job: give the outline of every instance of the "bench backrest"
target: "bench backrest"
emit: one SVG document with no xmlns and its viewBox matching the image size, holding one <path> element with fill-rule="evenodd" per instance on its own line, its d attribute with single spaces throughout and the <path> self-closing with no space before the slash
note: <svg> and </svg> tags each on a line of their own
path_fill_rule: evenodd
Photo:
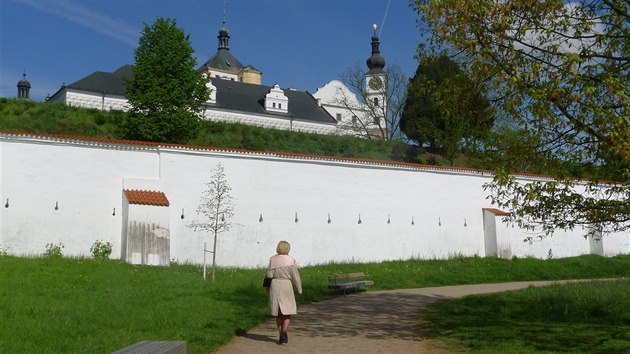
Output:
<svg viewBox="0 0 630 354">
<path fill-rule="evenodd" d="M 333 274 L 328 277 L 329 281 L 335 283 L 339 282 L 348 281 L 359 279 L 365 277 L 365 274 L 361 272 L 357 272 L 359 273 L 338 274 Z"/>
</svg>

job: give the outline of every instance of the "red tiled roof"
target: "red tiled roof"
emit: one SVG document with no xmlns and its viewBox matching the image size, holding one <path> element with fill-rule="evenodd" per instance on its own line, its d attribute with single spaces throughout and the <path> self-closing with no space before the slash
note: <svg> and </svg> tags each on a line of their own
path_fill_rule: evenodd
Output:
<svg viewBox="0 0 630 354">
<path fill-rule="evenodd" d="M 166 196 L 163 192 L 155 191 L 142 190 L 124 189 L 123 191 L 130 205 L 131 204 L 151 205 L 158 206 L 169 206 L 169 202 Z"/>
<path fill-rule="evenodd" d="M 508 213 L 504 211 L 494 208 L 483 208 L 483 210 L 487 211 L 494 214 L 498 216 L 503 216 L 508 215 Z"/>
</svg>

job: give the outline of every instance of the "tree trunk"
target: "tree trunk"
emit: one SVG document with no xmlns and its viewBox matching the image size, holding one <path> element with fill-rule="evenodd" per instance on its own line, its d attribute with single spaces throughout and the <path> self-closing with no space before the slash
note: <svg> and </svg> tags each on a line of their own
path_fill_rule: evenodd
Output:
<svg viewBox="0 0 630 354">
<path fill-rule="evenodd" d="M 212 255 L 213 253 L 212 270 L 212 280 L 214 283 L 215 279 L 215 270 L 216 252 L 217 236 L 217 232 L 215 229 L 214 235 L 214 239 L 213 250 Z"/>
</svg>

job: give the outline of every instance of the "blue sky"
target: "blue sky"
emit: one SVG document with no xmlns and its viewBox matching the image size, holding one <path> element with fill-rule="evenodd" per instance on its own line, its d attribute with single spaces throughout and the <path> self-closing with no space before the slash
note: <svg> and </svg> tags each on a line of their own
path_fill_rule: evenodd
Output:
<svg viewBox="0 0 630 354">
<path fill-rule="evenodd" d="M 32 86 L 31 99 L 40 101 L 57 91 L 62 83 L 70 84 L 95 71 L 112 72 L 122 65 L 134 63 L 134 52 L 144 23 L 150 24 L 158 17 L 173 17 L 181 29 L 190 36 L 198 67 L 217 52 L 217 33 L 222 24 L 224 13 L 224 0 L 0 0 L 0 97 L 16 97 L 17 84 L 25 71 Z M 409 7 L 406 0 L 227 0 L 226 25 L 230 32 L 230 50 L 245 65 L 252 65 L 263 72 L 263 84 L 294 88 L 312 92 L 356 64 L 364 66 L 371 50 L 372 23 L 378 23 L 381 37 L 381 53 L 389 64 L 398 64 L 407 76 L 412 76 L 417 66 L 414 56 L 421 37 L 415 23 L 417 16 Z"/>
</svg>

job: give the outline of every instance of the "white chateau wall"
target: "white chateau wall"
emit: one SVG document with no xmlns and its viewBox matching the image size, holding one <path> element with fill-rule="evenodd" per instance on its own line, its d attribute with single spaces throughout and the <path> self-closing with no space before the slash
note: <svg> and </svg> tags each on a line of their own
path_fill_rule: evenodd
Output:
<svg viewBox="0 0 630 354">
<path fill-rule="evenodd" d="M 129 108 L 128 100 L 124 97 L 120 96 L 102 95 L 96 95 L 92 92 L 84 92 L 71 90 L 67 90 L 52 102 L 59 102 L 70 106 L 77 107 L 89 108 L 108 111 L 111 110 L 116 110 L 127 111 Z"/>
<path fill-rule="evenodd" d="M 249 114 L 245 114 L 233 111 L 220 110 L 216 109 L 206 109 L 204 112 L 204 119 L 206 120 L 233 123 L 238 123 L 274 129 L 305 132 L 309 132 L 321 134 L 333 134 L 337 132 L 337 126 L 334 124 L 317 124 L 299 120 L 293 120 L 286 118 L 275 118 L 268 116 Z"/>
<path fill-rule="evenodd" d="M 54 141 L 50 139 L 18 137 L 4 134 L 0 136 L 1 196 L 9 199 L 10 208 L 0 208 L 0 247 L 12 254 L 42 254 L 46 243 L 63 242 L 65 255 L 89 255 L 89 248 L 96 239 L 113 242 L 115 256 L 120 255 L 123 218 L 122 188 L 146 180 L 147 186 L 158 186 L 171 202 L 168 210 L 171 258 L 181 262 L 202 263 L 204 240 L 211 247 L 211 236 L 190 229 L 186 225 L 194 219 L 200 196 L 218 162 L 222 163 L 234 197 L 235 214 L 233 230 L 219 236 L 217 261 L 220 266 L 264 266 L 279 240 L 285 239 L 293 245 L 292 253 L 302 265 L 338 261 L 375 261 L 413 258 L 441 258 L 457 255 L 485 255 L 482 207 L 491 207 L 481 186 L 492 179 L 490 175 L 463 171 L 349 162 L 333 159 L 312 159 L 270 154 L 204 151 L 175 148 L 121 146 L 107 148 L 98 143 Z M 523 231 L 506 227 L 497 220 L 496 230 L 508 230 L 513 255 L 546 258 L 551 247 L 554 257 L 579 255 L 590 252 L 589 245 L 577 232 L 557 234 L 539 242 L 523 243 Z M 603 241 L 606 254 L 630 253 L 627 233 Z M 53 210 L 56 200 L 60 210 Z M 113 207 L 118 211 L 112 216 Z"/>
<path fill-rule="evenodd" d="M 357 96 L 353 93 L 339 80 L 332 80 L 317 90 L 312 96 L 320 101 L 322 107 L 332 115 L 337 120 L 337 114 L 341 115 L 340 125 L 339 130 L 343 133 L 348 133 L 347 128 L 353 124 L 353 116 L 357 119 L 365 120 L 368 115 L 368 110 L 365 104 L 361 103 L 357 98 Z M 351 107 L 351 109 L 346 108 Z"/>
<path fill-rule="evenodd" d="M 206 107 L 203 117 L 205 120 L 247 124 L 267 128 L 323 134 L 333 134 L 337 133 L 337 124 L 313 123 L 306 121 L 284 118 L 276 118 L 266 115 L 246 114 L 234 111 L 219 110 L 210 105 Z M 95 95 L 94 93 L 65 90 L 51 101 L 65 104 L 70 106 L 88 108 L 103 110 L 118 110 L 127 111 L 129 108 L 128 100 L 124 97 L 104 96 Z M 282 105 L 286 109 L 287 105 Z"/>
</svg>

